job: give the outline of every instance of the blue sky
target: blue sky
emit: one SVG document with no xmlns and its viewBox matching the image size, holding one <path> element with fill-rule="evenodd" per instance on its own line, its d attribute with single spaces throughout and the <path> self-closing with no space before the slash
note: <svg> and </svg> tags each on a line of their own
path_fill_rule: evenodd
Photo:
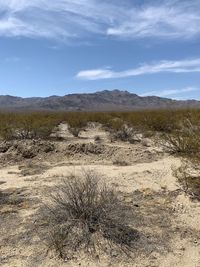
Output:
<svg viewBox="0 0 200 267">
<path fill-rule="evenodd" d="M 63 95 L 71 93 L 93 92 L 101 90 L 121 89 L 142 95 L 155 95 L 178 99 L 200 99 L 200 0 L 125 0 L 121 1 L 115 0 L 28 0 L 0 0 L 0 94 L 7 94 L 25 97 L 36 96 Z"/>
</svg>

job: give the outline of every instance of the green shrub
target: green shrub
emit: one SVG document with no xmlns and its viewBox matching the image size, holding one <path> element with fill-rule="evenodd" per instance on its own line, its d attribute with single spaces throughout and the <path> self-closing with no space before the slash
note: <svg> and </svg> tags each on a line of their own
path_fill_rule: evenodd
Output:
<svg viewBox="0 0 200 267">
<path fill-rule="evenodd" d="M 0 114 L 0 136 L 4 139 L 8 140 L 13 139 L 34 139 L 32 138 L 48 139 L 50 136 L 53 130 L 60 122 L 60 118 L 55 116 L 54 114 L 48 113 L 40 113 L 36 112 L 38 113 L 18 113 L 14 114 L 12 113 L 8 113 Z"/>
<path fill-rule="evenodd" d="M 161 133 L 175 135 L 182 132 L 182 125 L 184 121 L 189 120 L 193 126 L 198 126 L 200 123 L 200 110 L 196 109 L 182 109 L 178 110 L 148 110 L 124 112 L 54 112 L 22 112 L 18 113 L 4 112 L 0 112 L 0 137 L 3 139 L 29 139 L 36 138 L 47 139 L 51 137 L 51 134 L 58 125 L 62 122 L 66 122 L 73 131 L 77 137 L 78 132 L 86 127 L 88 122 L 97 122 L 103 125 L 105 129 L 115 132 L 123 130 L 124 125 L 128 125 L 129 129 L 133 127 L 134 131 L 146 133 L 153 135 L 158 132 Z"/>
</svg>

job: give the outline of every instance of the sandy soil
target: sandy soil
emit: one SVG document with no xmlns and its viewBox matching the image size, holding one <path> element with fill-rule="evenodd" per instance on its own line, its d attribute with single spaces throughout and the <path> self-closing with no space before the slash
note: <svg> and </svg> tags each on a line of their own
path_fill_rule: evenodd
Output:
<svg viewBox="0 0 200 267">
<path fill-rule="evenodd" d="M 7 267 L 19 267 L 96 266 L 102 266 L 165 267 L 200 267 L 200 202 L 190 199 L 188 195 L 184 193 L 174 174 L 174 170 L 181 166 L 181 159 L 168 154 L 160 147 L 156 146 L 152 140 L 144 139 L 134 144 L 119 142 L 110 142 L 108 135 L 99 125 L 92 125 L 81 134 L 80 138 L 74 138 L 68 133 L 66 125 L 61 125 L 59 134 L 63 137 L 63 141 L 54 141 L 54 149 L 41 149 L 45 145 L 40 142 L 40 148 L 34 155 L 26 154 L 22 157 L 21 149 L 15 145 L 11 144 L 9 149 L 0 154 L 0 234 L 0 266 Z M 133 227 L 141 234 L 141 239 L 135 247 L 134 258 L 130 259 L 120 255 L 109 257 L 102 254 L 98 260 L 89 259 L 84 255 L 79 255 L 71 261 L 60 260 L 53 252 L 47 253 L 46 245 L 41 242 L 34 227 L 37 211 L 46 197 L 48 191 L 53 189 L 62 179 L 67 179 L 70 173 L 77 174 L 85 170 L 96 171 L 106 182 L 115 187 L 121 198 L 134 208 L 134 217 L 132 223 Z M 27 150 L 33 148 L 34 144 L 28 142 L 20 145 L 26 146 Z M 102 139 L 98 142 L 93 141 L 96 134 Z M 126 162 L 125 166 L 119 166 L 121 161 Z"/>
</svg>

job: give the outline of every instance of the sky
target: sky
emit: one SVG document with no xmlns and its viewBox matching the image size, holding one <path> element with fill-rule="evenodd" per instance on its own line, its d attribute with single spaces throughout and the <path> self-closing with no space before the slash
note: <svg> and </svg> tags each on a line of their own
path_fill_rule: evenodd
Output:
<svg viewBox="0 0 200 267">
<path fill-rule="evenodd" d="M 55 0 L 0 0 L 0 95 L 12 95 L 24 97 L 59 95 L 64 95 L 74 93 L 89 93 L 104 90 L 111 90 L 116 89 L 125 90 L 142 96 L 151 95 L 177 99 L 200 99 L 200 0 Z"/>
</svg>

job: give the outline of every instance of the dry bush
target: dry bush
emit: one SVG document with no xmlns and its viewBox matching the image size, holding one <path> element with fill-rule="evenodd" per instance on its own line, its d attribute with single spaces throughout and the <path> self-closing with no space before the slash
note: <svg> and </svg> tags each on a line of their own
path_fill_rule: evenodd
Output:
<svg viewBox="0 0 200 267">
<path fill-rule="evenodd" d="M 179 168 L 175 172 L 176 177 L 177 177 L 184 191 L 192 197 L 192 198 L 200 200 L 200 173 L 199 164 L 193 164 L 190 162 L 186 162 Z"/>
<path fill-rule="evenodd" d="M 90 122 L 97 122 L 103 125 L 107 125 L 109 122 L 113 117 L 111 113 L 109 112 L 91 112 L 93 113 L 89 112 L 91 113 L 87 113 L 87 120 Z"/>
<path fill-rule="evenodd" d="M 169 133 L 178 127 L 177 126 L 178 121 L 176 115 L 176 111 L 158 110 L 160 111 L 149 111 L 144 112 L 143 118 L 141 122 L 143 123 L 145 128 L 148 130 L 159 132 Z"/>
<path fill-rule="evenodd" d="M 81 131 L 84 130 L 88 123 L 87 116 L 85 113 L 71 113 L 67 115 L 65 119 L 68 124 L 68 129 L 71 134 L 75 137 L 78 137 Z M 84 117 L 85 115 L 86 117 Z"/>
<path fill-rule="evenodd" d="M 6 113 L 0 114 L 0 137 L 5 140 L 21 139 L 48 139 L 53 131 L 54 128 L 60 123 L 60 119 L 58 115 L 51 113 L 37 112 L 33 113 L 29 112 L 27 113 Z"/>
<path fill-rule="evenodd" d="M 52 114 L 39 113 L 35 113 L 31 114 L 32 113 L 25 115 L 24 115 L 20 118 L 19 119 L 17 132 L 17 136 L 21 139 L 39 139 L 37 138 L 44 139 L 49 139 L 55 127 L 59 124 L 59 120 L 55 118 Z"/>
<path fill-rule="evenodd" d="M 127 210 L 130 217 L 130 211 L 118 198 L 116 193 L 110 188 L 105 185 L 105 183 L 101 182 L 98 175 L 90 171 L 82 174 L 83 177 L 76 177 L 72 176 L 71 179 L 65 180 L 61 185 L 56 188 L 50 198 L 50 204 L 41 210 L 39 221 L 44 230 L 40 232 L 41 238 L 46 240 L 49 249 L 53 249 L 62 258 L 72 258 L 76 252 L 83 251 L 92 257 L 100 251 L 104 251 L 106 253 L 111 253 L 112 248 L 116 248 L 121 252 L 129 252 L 138 238 L 138 233 L 128 225 L 128 219 Z"/>
<path fill-rule="evenodd" d="M 155 132 L 167 133 L 168 134 L 175 132 L 176 130 L 180 130 L 180 123 L 188 119 L 189 119 L 192 125 L 199 125 L 200 119 L 200 110 L 189 109 L 187 110 L 147 110 L 143 111 L 121 112 L 46 112 L 11 113 L 0 113 L 0 137 L 7 140 L 14 139 L 27 139 L 38 138 L 47 139 L 51 137 L 51 134 L 61 122 L 67 122 L 72 130 L 74 135 L 78 136 L 80 130 L 85 128 L 88 122 L 97 122 L 103 125 L 104 129 L 110 129 L 114 132 L 118 132 L 123 131 L 124 125 L 127 125 L 138 132 L 155 134 Z M 122 133 L 122 139 L 127 139 L 123 135 Z"/>
<path fill-rule="evenodd" d="M 131 127 L 126 126 L 128 125 L 124 125 L 120 128 L 122 129 L 116 130 L 112 130 L 110 134 L 111 140 L 112 141 L 120 140 L 121 141 L 133 143 L 139 141 L 140 141 L 137 137 L 137 135 L 133 128 Z"/>
<path fill-rule="evenodd" d="M 14 122 L 14 118 L 10 114 L 6 114 L 2 113 L 1 115 L 0 113 L 0 137 L 4 140 L 11 140 L 13 137 L 13 135 L 15 131 L 16 126 L 15 126 Z"/>
<path fill-rule="evenodd" d="M 115 117 L 111 119 L 110 118 L 110 122 L 109 120 L 107 127 L 108 125 L 110 129 L 114 131 L 118 131 L 122 129 L 124 127 L 125 121 L 122 119 L 118 117 Z"/>
<path fill-rule="evenodd" d="M 165 141 L 165 145 L 170 151 L 174 153 L 178 153 L 184 156 L 195 157 L 199 157 L 200 149 L 200 126 L 197 125 L 193 125 L 190 120 L 187 119 L 182 122 L 178 129 L 169 134 L 166 134 L 163 136 Z"/>
</svg>

